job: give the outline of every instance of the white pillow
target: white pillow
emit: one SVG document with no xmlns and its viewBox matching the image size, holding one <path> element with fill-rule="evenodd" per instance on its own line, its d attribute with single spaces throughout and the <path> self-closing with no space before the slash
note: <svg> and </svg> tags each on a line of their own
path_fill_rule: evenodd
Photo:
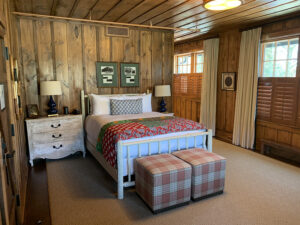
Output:
<svg viewBox="0 0 300 225">
<path fill-rule="evenodd" d="M 152 93 L 148 94 L 143 96 L 143 113 L 148 112 L 152 112 L 152 103 L 151 99 L 152 97 Z"/>
<path fill-rule="evenodd" d="M 109 115 L 110 113 L 110 98 L 111 97 L 98 95 L 92 94 L 89 95 L 90 101 L 90 102 L 92 106 L 91 114 L 94 115 Z"/>
<path fill-rule="evenodd" d="M 152 105 L 151 101 L 152 95 L 151 93 L 149 94 L 142 94 L 134 96 L 128 96 L 124 95 L 116 96 L 106 96 L 93 94 L 89 94 L 89 96 L 91 107 L 91 114 L 94 115 L 110 115 L 111 110 L 110 109 L 110 99 L 126 100 L 127 99 L 137 99 L 142 98 L 143 100 L 143 113 L 148 112 L 152 112 Z"/>
</svg>

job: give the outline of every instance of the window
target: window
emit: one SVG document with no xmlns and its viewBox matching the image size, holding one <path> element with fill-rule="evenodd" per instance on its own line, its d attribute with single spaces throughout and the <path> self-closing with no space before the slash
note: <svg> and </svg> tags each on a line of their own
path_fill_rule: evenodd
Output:
<svg viewBox="0 0 300 225">
<path fill-rule="evenodd" d="M 176 64 L 177 73 L 180 74 L 191 73 L 191 54 L 186 54 L 188 55 L 180 55 L 176 57 L 176 61 L 175 66 Z"/>
<path fill-rule="evenodd" d="M 198 73 L 203 73 L 204 57 L 204 56 L 203 52 L 199 53 L 196 53 L 195 62 L 195 68 L 196 66 L 195 72 Z"/>
<path fill-rule="evenodd" d="M 262 46 L 262 53 L 261 74 L 262 77 L 296 77 L 297 64 L 298 54 L 299 43 L 299 39 L 291 39 L 285 40 L 264 43 Z"/>
<path fill-rule="evenodd" d="M 175 66 L 174 70 L 175 74 L 184 74 L 199 73 L 203 73 L 204 55 L 204 53 L 202 52 L 193 52 L 195 53 L 190 53 L 178 55 L 175 55 L 174 59 L 174 66 Z"/>
</svg>

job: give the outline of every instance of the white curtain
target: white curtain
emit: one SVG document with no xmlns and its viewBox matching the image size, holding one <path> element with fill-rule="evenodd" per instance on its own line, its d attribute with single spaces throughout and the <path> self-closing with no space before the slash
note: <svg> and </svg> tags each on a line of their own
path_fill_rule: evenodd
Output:
<svg viewBox="0 0 300 225">
<path fill-rule="evenodd" d="M 255 122 L 256 110 L 257 90 L 259 59 L 260 40 L 261 32 L 261 28 L 251 30 L 243 32 L 241 41 L 239 63 L 238 76 L 237 89 L 235 109 L 234 126 L 233 133 L 233 144 L 238 145 L 242 147 L 252 149 L 254 144 L 255 134 Z"/>
<path fill-rule="evenodd" d="M 203 123 L 207 128 L 212 129 L 213 133 L 213 137 L 215 134 L 216 112 L 217 83 L 218 58 L 219 50 L 219 39 L 209 39 L 204 41 L 204 67 L 202 85 L 201 100 L 200 119 L 200 123 Z"/>
</svg>

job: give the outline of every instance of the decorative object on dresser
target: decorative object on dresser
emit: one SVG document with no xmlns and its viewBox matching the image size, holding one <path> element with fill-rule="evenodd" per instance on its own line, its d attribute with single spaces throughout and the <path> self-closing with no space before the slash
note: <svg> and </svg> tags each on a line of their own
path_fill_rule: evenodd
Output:
<svg viewBox="0 0 300 225">
<path fill-rule="evenodd" d="M 40 85 L 40 94 L 43 96 L 50 96 L 50 99 L 48 105 L 50 107 L 47 112 L 48 112 L 48 116 L 57 116 L 58 114 L 58 112 L 56 108 L 56 104 L 54 101 L 52 96 L 55 95 L 62 95 L 61 85 L 60 81 L 42 81 Z"/>
<path fill-rule="evenodd" d="M 39 112 L 37 104 L 28 104 L 27 107 L 27 116 L 30 118 L 37 118 L 39 116 Z"/>
<path fill-rule="evenodd" d="M 64 114 L 67 115 L 69 114 L 69 109 L 66 105 L 64 108 Z"/>
<path fill-rule="evenodd" d="M 35 119 L 26 119 L 27 131 L 29 148 L 30 162 L 31 166 L 33 166 L 33 160 L 38 158 L 49 159 L 57 159 L 65 157 L 78 151 L 81 151 L 85 157 L 84 135 L 83 131 L 82 114 L 79 115 L 72 115 L 53 117 L 46 117 Z"/>
<path fill-rule="evenodd" d="M 158 97 L 162 97 L 162 99 L 160 104 L 161 108 L 160 106 L 160 112 L 166 112 L 167 110 L 165 106 L 166 106 L 166 104 L 163 97 L 167 97 L 171 96 L 171 92 L 170 85 L 159 85 L 155 86 L 155 96 Z"/>
<path fill-rule="evenodd" d="M 231 73 L 222 73 L 222 90 L 234 91 L 235 89 L 235 73 L 233 72 L 229 72 Z"/>
<path fill-rule="evenodd" d="M 117 63 L 115 62 L 96 62 L 96 67 L 97 81 L 98 87 L 104 87 L 102 88 L 109 87 L 118 87 L 118 76 Z"/>
<path fill-rule="evenodd" d="M 121 70 L 121 87 L 139 87 L 139 64 L 137 63 L 122 63 L 120 64 Z"/>
</svg>

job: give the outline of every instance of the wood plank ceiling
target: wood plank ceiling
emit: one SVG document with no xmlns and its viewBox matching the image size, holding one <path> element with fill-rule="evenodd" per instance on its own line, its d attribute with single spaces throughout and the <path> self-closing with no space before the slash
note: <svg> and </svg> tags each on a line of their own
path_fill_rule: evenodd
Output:
<svg viewBox="0 0 300 225">
<path fill-rule="evenodd" d="M 188 28 L 198 28 L 201 32 L 192 33 L 188 31 L 179 31 L 175 32 L 175 41 L 179 41 L 201 35 L 216 32 L 235 27 L 239 28 L 280 17 L 291 14 L 300 15 L 300 0 L 243 0 L 243 5 L 237 8 L 230 10 L 221 12 L 209 11 L 203 8 L 203 0 L 14 0 L 16 11 L 23 12 L 58 16 L 101 20 L 115 22 L 120 22 L 136 24 L 144 24 L 148 25 L 151 23 L 157 26 L 162 26 Z"/>
</svg>

